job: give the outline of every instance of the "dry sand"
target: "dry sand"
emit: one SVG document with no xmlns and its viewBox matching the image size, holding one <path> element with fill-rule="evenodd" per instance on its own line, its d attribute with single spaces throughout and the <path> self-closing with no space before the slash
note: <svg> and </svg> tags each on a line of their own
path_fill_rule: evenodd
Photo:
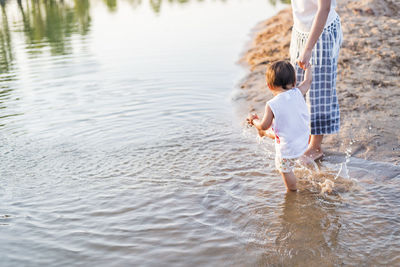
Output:
<svg viewBox="0 0 400 267">
<path fill-rule="evenodd" d="M 339 134 L 329 135 L 324 139 L 324 149 L 328 152 L 338 152 L 347 153 L 353 156 L 370 160 L 388 162 L 400 166 L 400 37 L 400 2 L 396 0 L 343 0 L 338 2 L 337 10 L 341 18 L 344 36 L 344 40 L 339 58 L 337 88 L 341 114 L 341 128 Z M 256 26 L 253 42 L 240 61 L 249 66 L 251 71 L 240 85 L 242 89 L 236 98 L 245 102 L 241 116 L 246 116 L 250 112 L 256 111 L 262 113 L 265 101 L 273 96 L 266 89 L 264 78 L 265 65 L 271 61 L 289 59 L 289 47 L 292 24 L 291 8 L 287 8 L 271 18 Z"/>
</svg>

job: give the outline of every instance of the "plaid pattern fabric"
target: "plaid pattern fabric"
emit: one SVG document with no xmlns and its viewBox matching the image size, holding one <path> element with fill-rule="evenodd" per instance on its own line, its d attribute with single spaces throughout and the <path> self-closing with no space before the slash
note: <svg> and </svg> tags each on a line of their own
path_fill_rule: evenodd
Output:
<svg viewBox="0 0 400 267">
<path fill-rule="evenodd" d="M 332 24 L 325 28 L 314 48 L 316 50 L 311 61 L 313 64 L 313 79 L 311 87 L 307 95 L 307 102 L 310 108 L 311 135 L 333 134 L 339 131 L 340 123 L 340 116 L 338 100 L 336 92 L 337 66 L 338 54 L 335 50 L 335 41 L 341 35 L 340 20 L 336 19 Z M 297 82 L 299 83 L 303 81 L 304 71 L 296 64 L 295 68 L 297 76 Z"/>
</svg>

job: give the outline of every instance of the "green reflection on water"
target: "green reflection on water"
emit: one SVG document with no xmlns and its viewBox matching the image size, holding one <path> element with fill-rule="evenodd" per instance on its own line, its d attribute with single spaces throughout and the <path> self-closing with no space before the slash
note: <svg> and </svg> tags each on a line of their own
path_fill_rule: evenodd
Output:
<svg viewBox="0 0 400 267">
<path fill-rule="evenodd" d="M 291 0 L 278 0 L 280 1 L 276 0 L 270 0 L 268 1 L 272 4 L 271 5 L 275 6 L 277 3 L 278 2 L 282 3 L 283 4 L 290 4 L 291 2 Z"/>
<path fill-rule="evenodd" d="M 0 40 L 0 74 L 10 72 L 14 62 L 14 47 L 13 43 L 12 32 L 23 32 L 26 46 L 25 47 L 28 55 L 33 56 L 43 53 L 44 49 L 49 46 L 51 55 L 64 55 L 72 53 L 71 36 L 77 34 L 84 36 L 89 33 L 91 24 L 90 7 L 90 0 L 17 0 L 16 2 L 9 0 L 0 0 L 1 9 Z M 105 4 L 111 13 L 117 10 L 117 0 L 102 0 L 101 2 Z M 149 4 L 155 13 L 159 13 L 163 0 L 149 0 Z M 142 4 L 142 0 L 119 0 L 130 4 L 134 9 Z M 189 2 L 189 0 L 166 0 L 170 3 L 184 3 Z M 16 16 L 18 21 L 12 21 Z"/>
<path fill-rule="evenodd" d="M 115 11 L 117 8 L 117 0 L 103 0 L 109 9 L 111 11 Z"/>
<path fill-rule="evenodd" d="M 5 9 L 4 2 L 1 2 L 1 10 L 2 18 L 1 16 L 0 38 L 0 74 L 10 71 L 11 66 L 13 61 L 13 54 L 11 42 L 11 38 L 9 25 L 7 15 Z"/>
<path fill-rule="evenodd" d="M 9 72 L 13 64 L 14 58 L 13 47 L 14 49 L 12 34 L 14 32 L 23 32 L 26 46 L 26 50 L 29 55 L 34 55 L 42 53 L 42 48 L 49 47 L 52 55 L 63 55 L 72 53 L 71 48 L 71 35 L 76 34 L 85 35 L 89 32 L 90 28 L 91 19 L 89 11 L 90 5 L 88 0 L 75 0 L 67 1 L 45 0 L 17 0 L 14 9 L 8 7 L 11 3 L 11 1 L 0 0 L 1 7 L 0 42 L 0 74 Z"/>
<path fill-rule="evenodd" d="M 90 7 L 90 3 L 104 3 L 110 12 L 115 12 L 118 7 L 118 3 L 126 3 L 135 8 L 147 2 L 155 14 L 160 14 L 163 4 L 183 4 L 191 2 L 204 2 L 204 0 L 150 0 L 146 1 L 138 0 L 45 0 L 16 0 L 16 2 L 11 0 L 0 0 L 1 9 L 0 40 L 0 74 L 10 72 L 14 63 L 13 40 L 11 32 L 23 32 L 26 46 L 26 52 L 31 56 L 36 56 L 44 51 L 49 46 L 51 55 L 66 55 L 72 53 L 71 36 L 75 34 L 83 36 L 87 35 L 90 31 L 91 24 Z M 269 0 L 272 5 L 276 5 L 278 1 L 282 3 L 290 3 L 290 0 Z M 18 21 L 11 21 L 11 17 L 15 20 L 14 15 L 17 15 Z M 13 5 L 14 9 L 8 8 Z M 224 2 L 228 0 L 217 0 Z"/>
<path fill-rule="evenodd" d="M 29 53 L 41 53 L 40 49 L 48 44 L 53 55 L 61 55 L 71 53 L 70 38 L 73 33 L 78 33 L 84 35 L 88 33 L 90 27 L 89 0 L 74 0 L 72 4 L 62 1 L 49 0 L 49 1 L 32 0 L 30 1 L 25 1 L 23 5 L 20 0 L 18 3 L 19 10 L 22 16 L 23 24 L 23 30 L 29 49 Z"/>
</svg>

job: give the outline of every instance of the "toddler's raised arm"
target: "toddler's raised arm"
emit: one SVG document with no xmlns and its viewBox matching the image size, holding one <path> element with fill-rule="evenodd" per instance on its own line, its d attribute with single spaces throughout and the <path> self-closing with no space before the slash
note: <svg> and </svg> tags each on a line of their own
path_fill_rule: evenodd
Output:
<svg viewBox="0 0 400 267">
<path fill-rule="evenodd" d="M 298 88 L 302 93 L 304 96 L 310 88 L 312 83 L 312 66 L 309 64 L 308 64 L 306 69 L 305 72 L 303 83 L 302 81 L 298 87 Z"/>
</svg>

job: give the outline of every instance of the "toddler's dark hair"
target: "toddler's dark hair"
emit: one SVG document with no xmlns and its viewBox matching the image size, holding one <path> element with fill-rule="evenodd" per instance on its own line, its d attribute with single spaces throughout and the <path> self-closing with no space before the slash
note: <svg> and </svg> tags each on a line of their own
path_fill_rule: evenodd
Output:
<svg viewBox="0 0 400 267">
<path fill-rule="evenodd" d="M 295 70 L 291 63 L 287 61 L 277 61 L 268 65 L 266 72 L 266 81 L 268 85 L 275 87 L 281 87 L 284 89 L 289 89 L 294 86 L 295 86 L 296 81 L 296 77 Z M 291 87 L 286 87 L 289 86 Z"/>
</svg>

